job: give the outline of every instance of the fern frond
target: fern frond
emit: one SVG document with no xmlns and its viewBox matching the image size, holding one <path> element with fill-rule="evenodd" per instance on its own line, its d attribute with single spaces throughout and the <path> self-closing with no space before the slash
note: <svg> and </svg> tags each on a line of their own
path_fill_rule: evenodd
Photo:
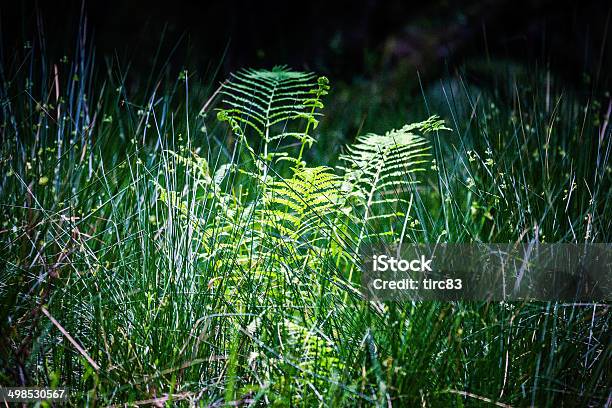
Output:
<svg viewBox="0 0 612 408">
<path fill-rule="evenodd" d="M 351 183 L 353 187 L 364 192 L 366 197 L 372 196 L 376 192 L 382 192 L 387 191 L 417 182 L 410 174 L 424 169 L 423 163 L 431 156 L 429 152 L 430 146 L 428 141 L 421 136 L 411 131 L 418 127 L 414 125 L 407 125 L 400 129 L 390 131 L 383 135 L 369 134 L 358 138 L 356 143 L 347 148 L 349 154 L 341 155 L 340 159 L 348 163 L 344 170 L 347 181 Z"/>
<path fill-rule="evenodd" d="M 383 135 L 369 134 L 359 137 L 355 143 L 347 148 L 347 154 L 339 156 L 347 165 L 339 168 L 345 173 L 343 189 L 353 196 L 356 200 L 356 206 L 363 208 L 363 221 L 365 225 L 374 220 L 381 222 L 402 216 L 406 217 L 405 209 L 410 193 L 411 186 L 418 183 L 415 173 L 425 171 L 425 164 L 429 161 L 431 145 L 422 135 L 429 132 L 439 130 L 448 130 L 437 116 L 433 116 L 425 121 L 406 125 L 400 129 L 389 131 Z M 384 229 L 393 230 L 392 226 Z"/>
<path fill-rule="evenodd" d="M 281 225 L 290 230 L 292 238 L 297 238 L 313 231 L 328 219 L 330 214 L 337 210 L 341 196 L 339 190 L 341 179 L 327 167 L 321 166 L 312 168 L 306 167 L 299 167 L 294 170 L 294 175 L 291 179 L 276 180 L 268 184 L 265 201 L 267 216 L 277 227 Z"/>
<path fill-rule="evenodd" d="M 308 131 L 316 127 L 320 113 L 316 111 L 323 107 L 321 97 L 327 94 L 329 87 L 327 78 L 323 77 L 316 78 L 316 74 L 293 71 L 284 66 L 278 66 L 270 70 L 263 70 L 245 69 L 231 75 L 231 80 L 223 84 L 220 92 L 223 96 L 222 103 L 224 107 L 220 109 L 217 116 L 219 120 L 228 122 L 235 133 L 244 136 L 247 129 L 251 129 L 267 143 L 271 141 L 291 137 L 296 138 L 302 141 L 313 142 L 308 135 Z M 296 132 L 286 132 L 282 131 L 272 135 L 271 128 L 275 125 L 293 120 L 306 120 L 305 130 Z"/>
</svg>

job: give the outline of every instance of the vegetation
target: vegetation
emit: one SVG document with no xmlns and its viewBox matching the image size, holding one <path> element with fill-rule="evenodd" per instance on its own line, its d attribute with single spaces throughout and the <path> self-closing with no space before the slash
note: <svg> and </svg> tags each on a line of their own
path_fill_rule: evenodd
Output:
<svg viewBox="0 0 612 408">
<path fill-rule="evenodd" d="M 66 386 L 71 390 L 71 405 L 154 404 L 212 406 L 259 404 L 311 406 L 393 405 L 402 406 L 599 406 L 609 399 L 610 321 L 609 304 L 450 302 L 367 302 L 359 292 L 360 248 L 378 242 L 610 242 L 612 229 L 609 109 L 597 92 L 586 96 L 565 91 L 541 71 L 492 73 L 498 83 L 492 92 L 467 84 L 462 76 L 450 77 L 437 90 L 423 90 L 422 101 L 409 100 L 387 117 L 363 90 L 347 100 L 345 88 L 335 100 L 327 78 L 283 68 L 237 71 L 216 90 L 212 82 L 183 70 L 175 81 L 164 75 L 139 88 L 126 81 L 126 73 L 109 61 L 105 77 L 82 43 L 73 59 L 47 63 L 39 49 L 26 48 L 1 65 L 2 99 L 0 277 L 0 384 Z M 346 126 L 346 105 L 358 111 L 369 111 L 374 133 L 333 137 Z M 339 140 L 349 140 L 339 156 L 323 161 L 338 150 Z M 331 97 L 330 125 L 322 115 Z"/>
</svg>

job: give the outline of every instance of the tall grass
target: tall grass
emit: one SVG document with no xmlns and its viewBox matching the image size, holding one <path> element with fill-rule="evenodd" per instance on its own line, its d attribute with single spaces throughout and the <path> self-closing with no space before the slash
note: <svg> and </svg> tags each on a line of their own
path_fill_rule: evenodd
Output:
<svg viewBox="0 0 612 408">
<path fill-rule="evenodd" d="M 603 405 L 609 398 L 610 324 L 609 304 L 444 302 L 369 303 L 359 296 L 357 277 L 348 277 L 356 259 L 337 255 L 355 242 L 346 239 L 356 224 L 329 218 L 330 208 L 313 214 L 322 221 L 306 241 L 284 239 L 254 210 L 267 185 L 250 176 L 258 167 L 242 141 L 214 118 L 216 84 L 184 70 L 173 79 L 166 75 L 149 81 L 151 88 L 136 89 L 114 60 L 98 66 L 81 35 L 74 56 L 58 61 L 46 61 L 36 41 L 2 61 L 2 104 L 0 274 L 1 359 L 0 382 L 4 385 L 69 386 L 72 405 L 147 404 L 241 405 L 253 403 L 288 405 L 506 406 L 510 405 L 571 406 Z M 410 206 L 401 208 L 406 214 L 406 241 L 418 242 L 610 242 L 610 104 L 598 94 L 570 93 L 543 72 L 491 73 L 498 82 L 494 90 L 480 89 L 457 74 L 405 103 L 414 116 L 404 116 L 401 111 L 387 118 L 376 106 L 364 106 L 371 118 L 384 117 L 390 129 L 438 112 L 453 131 L 428 134 L 434 160 L 410 187 Z M 324 119 L 316 146 L 303 157 L 308 165 L 323 165 L 316 152 L 337 150 L 338 141 Z M 351 103 L 357 111 L 368 95 L 334 99 L 333 91 L 326 101 L 331 116 Z M 291 169 L 282 163 L 268 175 L 279 183 L 291 183 Z M 272 147 L 295 155 L 301 148 L 288 143 Z M 340 130 L 347 117 L 328 118 Z M 310 251 L 325 248 L 314 260 Z"/>
</svg>

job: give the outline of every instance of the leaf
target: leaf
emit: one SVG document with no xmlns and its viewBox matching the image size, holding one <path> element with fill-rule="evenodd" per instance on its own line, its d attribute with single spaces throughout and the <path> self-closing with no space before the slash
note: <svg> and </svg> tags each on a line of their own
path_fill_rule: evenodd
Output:
<svg viewBox="0 0 612 408">
<path fill-rule="evenodd" d="M 324 107 L 320 98 L 327 94 L 329 89 L 329 81 L 324 77 L 317 78 L 315 74 L 295 71 L 283 66 L 277 66 L 270 70 L 261 70 L 247 69 L 239 71 L 231 75 L 231 80 L 223 84 L 220 92 L 223 96 L 222 103 L 224 107 L 218 111 L 217 118 L 230 124 L 234 133 L 244 136 L 248 128 L 254 131 L 267 143 L 273 140 L 278 140 L 290 137 L 306 142 L 311 142 L 312 138 L 308 137 L 308 131 L 318 125 L 319 110 Z M 289 121 L 305 121 L 307 125 L 303 131 L 285 131 Z M 275 124 L 284 124 L 279 132 L 271 135 L 271 129 Z"/>
<path fill-rule="evenodd" d="M 429 143 L 420 133 L 426 133 L 438 130 L 448 130 L 437 116 L 433 116 L 425 121 L 406 125 L 399 129 L 389 131 L 383 135 L 369 134 L 359 137 L 353 145 L 347 147 L 347 154 L 339 156 L 347 165 L 339 168 L 344 172 L 343 190 L 348 192 L 362 209 L 364 226 L 374 220 L 378 222 L 393 222 L 393 219 L 405 215 L 405 208 L 413 185 L 418 183 L 415 173 L 425 171 L 431 155 L 429 151 L 431 147 Z M 391 231 L 392 224 L 386 224 L 386 232 Z M 380 236 L 380 231 L 375 233 Z"/>
</svg>

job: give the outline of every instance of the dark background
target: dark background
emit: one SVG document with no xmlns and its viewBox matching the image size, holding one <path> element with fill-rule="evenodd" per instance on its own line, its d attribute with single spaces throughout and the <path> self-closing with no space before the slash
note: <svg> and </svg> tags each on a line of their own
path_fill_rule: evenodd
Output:
<svg viewBox="0 0 612 408">
<path fill-rule="evenodd" d="M 309 69 L 331 76 L 336 80 L 369 79 L 383 73 L 405 70 L 414 73 L 417 68 L 426 80 L 436 78 L 440 70 L 474 58 L 500 60 L 547 67 L 570 82 L 579 81 L 584 73 L 607 78 L 612 53 L 609 24 L 612 3 L 603 1 L 564 2 L 545 0 L 518 2 L 510 0 L 490 0 L 469 2 L 433 1 L 412 3 L 398 0 L 280 2 L 206 1 L 191 3 L 176 1 L 157 3 L 143 0 L 71 1 L 15 1 L 2 1 L 0 8 L 3 56 L 11 55 L 14 48 L 23 46 L 24 38 L 36 38 L 37 27 L 43 27 L 49 58 L 59 58 L 74 51 L 81 12 L 85 10 L 89 45 L 95 45 L 96 58 L 113 58 L 125 65 L 130 63 L 130 75 L 146 74 L 167 62 L 169 69 L 180 69 L 187 63 L 201 73 L 219 71 L 220 77 L 240 67 L 269 67 L 276 64 L 286 64 L 299 69 Z"/>
</svg>

